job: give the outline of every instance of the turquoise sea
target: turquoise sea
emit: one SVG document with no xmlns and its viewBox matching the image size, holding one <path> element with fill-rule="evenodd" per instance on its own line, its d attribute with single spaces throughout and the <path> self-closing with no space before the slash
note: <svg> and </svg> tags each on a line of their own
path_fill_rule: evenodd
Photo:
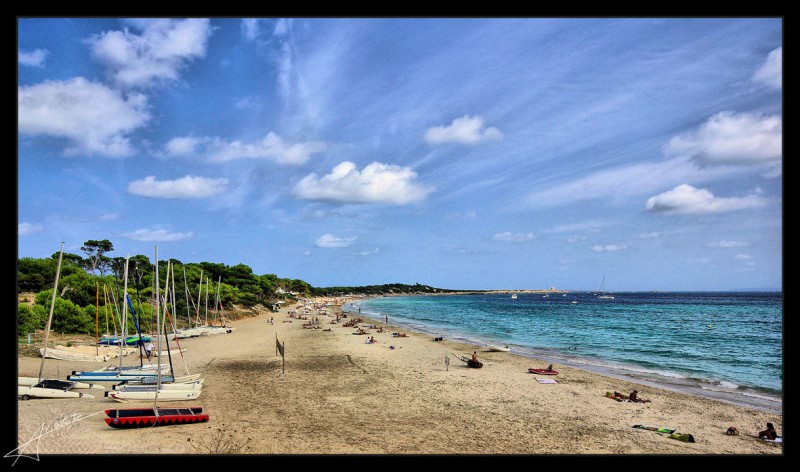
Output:
<svg viewBox="0 0 800 472">
<path fill-rule="evenodd" d="M 641 383 L 708 397 L 778 413 L 782 411 L 783 379 L 783 300 L 781 292 L 616 292 L 613 299 L 601 299 L 593 292 L 563 293 L 522 293 L 514 300 L 510 294 L 481 294 L 385 297 L 366 299 L 344 306 L 345 310 L 381 321 L 388 315 L 390 323 L 438 336 L 475 343 L 509 345 L 513 353 L 633 380 Z"/>
</svg>

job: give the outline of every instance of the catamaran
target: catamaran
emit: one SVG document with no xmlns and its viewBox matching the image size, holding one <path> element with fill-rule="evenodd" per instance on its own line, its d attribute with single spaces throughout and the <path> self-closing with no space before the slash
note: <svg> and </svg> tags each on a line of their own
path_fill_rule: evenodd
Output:
<svg viewBox="0 0 800 472">
<path fill-rule="evenodd" d="M 119 401 L 130 400 L 147 400 L 159 398 L 163 401 L 194 400 L 200 395 L 202 388 L 202 382 L 174 383 L 167 388 L 163 384 L 161 369 L 156 369 L 156 381 L 154 385 L 127 385 L 105 393 L 106 397 Z M 170 267 L 168 263 L 166 278 L 166 284 L 163 313 L 161 307 L 160 285 L 158 275 L 157 256 L 156 252 L 156 317 L 158 350 L 161 350 L 162 329 L 166 329 L 168 312 L 167 307 L 167 295 L 169 291 L 169 274 Z M 158 368 L 162 365 L 162 356 L 158 356 Z M 172 363 L 171 358 L 168 367 L 171 373 Z M 166 343 L 168 349 L 168 340 L 164 338 Z"/>
</svg>

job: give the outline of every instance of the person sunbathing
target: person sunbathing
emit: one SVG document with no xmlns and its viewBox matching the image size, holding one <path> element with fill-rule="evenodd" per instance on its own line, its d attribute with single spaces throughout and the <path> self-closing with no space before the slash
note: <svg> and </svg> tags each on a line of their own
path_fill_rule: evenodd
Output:
<svg viewBox="0 0 800 472">
<path fill-rule="evenodd" d="M 638 391 L 634 389 L 630 394 L 628 398 L 631 402 L 636 402 L 641 403 L 650 402 L 650 400 L 646 399 L 642 399 L 638 397 Z"/>
<path fill-rule="evenodd" d="M 609 398 L 612 398 L 618 401 L 627 400 L 630 398 L 628 396 L 621 393 L 622 392 L 614 391 L 612 396 Z"/>
</svg>

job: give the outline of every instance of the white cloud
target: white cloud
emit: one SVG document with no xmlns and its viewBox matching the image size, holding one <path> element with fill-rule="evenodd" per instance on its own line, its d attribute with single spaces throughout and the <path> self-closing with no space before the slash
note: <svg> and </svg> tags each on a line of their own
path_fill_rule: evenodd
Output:
<svg viewBox="0 0 800 472">
<path fill-rule="evenodd" d="M 752 256 L 748 254 L 746 254 L 740 253 L 735 256 L 735 259 L 740 260 L 748 260 L 752 259 Z"/>
<path fill-rule="evenodd" d="M 566 241 L 568 243 L 574 243 L 585 240 L 588 238 L 586 236 L 576 235 L 567 238 Z"/>
<path fill-rule="evenodd" d="M 124 88 L 152 86 L 164 81 L 174 81 L 178 79 L 179 71 L 195 58 L 205 57 L 208 40 L 212 30 L 208 19 L 191 18 L 186 20 L 163 19 L 139 20 L 128 22 L 135 28 L 142 30 L 140 35 L 130 32 L 127 27 L 122 31 L 109 31 L 93 36 L 87 40 L 91 47 L 93 56 L 106 66 L 115 83 Z"/>
<path fill-rule="evenodd" d="M 722 241 L 712 242 L 705 245 L 710 248 L 737 248 L 746 247 L 750 246 L 750 243 L 746 242 L 735 241 L 729 240 L 720 240 Z"/>
<path fill-rule="evenodd" d="M 779 47 L 769 53 L 764 63 L 755 73 L 753 77 L 754 81 L 763 83 L 770 87 L 777 89 L 782 89 L 782 47 Z"/>
<path fill-rule="evenodd" d="M 171 139 L 165 146 L 167 154 L 171 156 L 182 156 L 195 154 L 198 146 L 208 140 L 208 138 L 186 137 L 177 137 Z"/>
<path fill-rule="evenodd" d="M 492 239 L 496 241 L 517 242 L 526 242 L 535 239 L 535 235 L 531 232 L 525 233 L 518 233 L 504 232 L 495 234 Z"/>
<path fill-rule="evenodd" d="M 655 239 L 659 237 L 661 233 L 657 232 L 651 232 L 647 233 L 640 233 L 639 236 L 640 239 Z"/>
<path fill-rule="evenodd" d="M 26 236 L 38 233 L 44 230 L 44 226 L 38 224 L 34 224 L 23 222 L 18 224 L 18 236 Z"/>
<path fill-rule="evenodd" d="M 176 232 L 171 233 L 161 229 L 154 230 L 146 229 L 139 229 L 132 232 L 123 233 L 123 236 L 133 240 L 145 242 L 151 242 L 155 241 L 160 242 L 164 242 L 177 241 L 193 237 L 193 232 L 180 233 Z"/>
<path fill-rule="evenodd" d="M 347 203 L 384 203 L 400 205 L 424 200 L 429 193 L 433 191 L 433 188 L 414 183 L 417 174 L 409 168 L 375 162 L 368 165 L 361 171 L 357 169 L 355 163 L 344 161 L 333 168 L 331 173 L 319 178 L 313 173 L 308 175 L 299 181 L 294 187 L 294 194 L 303 199 Z"/>
<path fill-rule="evenodd" d="M 49 51 L 42 49 L 36 49 L 32 51 L 28 51 L 18 50 L 18 63 L 22 65 L 34 67 L 44 67 L 44 62 L 47 55 Z"/>
<path fill-rule="evenodd" d="M 360 256 L 364 257 L 377 254 L 379 253 L 379 249 L 375 247 L 375 249 L 371 251 L 367 250 L 352 253 L 354 255 Z"/>
<path fill-rule="evenodd" d="M 752 194 L 745 197 L 732 197 L 728 198 L 716 197 L 709 191 L 705 189 L 699 189 L 687 184 L 682 184 L 668 191 L 649 198 L 646 203 L 646 211 L 671 215 L 685 215 L 719 213 L 737 210 L 764 207 L 768 201 L 756 194 Z"/>
<path fill-rule="evenodd" d="M 119 219 L 119 213 L 108 213 L 100 215 L 99 220 L 104 222 L 109 221 L 113 221 Z"/>
<path fill-rule="evenodd" d="M 627 245 L 624 244 L 620 245 L 611 244 L 607 245 L 596 245 L 592 247 L 592 250 L 596 252 L 615 252 L 627 249 Z"/>
<path fill-rule="evenodd" d="M 46 81 L 40 84 L 18 87 L 18 129 L 21 134 L 34 135 L 45 135 L 68 139 L 71 145 L 64 152 L 69 155 L 81 154 L 92 155 L 98 154 L 110 157 L 120 157 L 129 155 L 133 152 L 127 135 L 145 124 L 150 118 L 147 108 L 146 97 L 140 94 L 132 94 L 124 97 L 117 91 L 100 84 L 79 77 L 65 81 Z"/>
<path fill-rule="evenodd" d="M 272 159 L 282 164 L 299 165 L 308 161 L 312 155 L 329 149 L 326 143 L 313 141 L 288 144 L 279 136 L 273 132 L 269 132 L 263 139 L 254 142 L 226 141 L 217 137 L 180 137 L 171 139 L 164 148 L 168 155 L 175 156 L 196 154 L 218 163 L 244 158 L 257 159 Z"/>
<path fill-rule="evenodd" d="M 322 248 L 338 248 L 351 246 L 357 239 L 356 237 L 352 237 L 340 238 L 328 233 L 323 235 L 316 240 L 315 243 L 316 246 Z"/>
<path fill-rule="evenodd" d="M 474 116 L 464 115 L 463 117 L 454 119 L 450 126 L 439 126 L 428 129 L 425 134 L 425 139 L 429 144 L 436 145 L 451 142 L 467 144 L 476 144 L 483 141 L 492 140 L 499 140 L 503 138 L 502 133 L 495 127 L 484 128 L 484 118 L 480 116 Z"/>
<path fill-rule="evenodd" d="M 242 20 L 241 27 L 242 32 L 245 37 L 248 41 L 254 41 L 258 38 L 259 32 L 259 19 L 255 18 L 246 18 Z"/>
<path fill-rule="evenodd" d="M 696 258 L 694 259 L 687 259 L 685 262 L 695 264 L 693 263 L 705 264 L 710 262 L 710 259 L 708 258 Z"/>
<path fill-rule="evenodd" d="M 688 156 L 701 166 L 732 165 L 775 164 L 782 159 L 782 118 L 777 115 L 763 116 L 746 113 L 726 112 L 717 113 L 695 130 L 672 138 L 665 148 L 665 153 L 671 155 Z"/>
<path fill-rule="evenodd" d="M 213 179 L 188 175 L 176 180 L 171 180 L 157 181 L 155 176 L 148 176 L 141 180 L 131 182 L 128 186 L 127 191 L 132 194 L 154 198 L 177 199 L 194 199 L 207 198 L 218 194 L 224 191 L 228 183 L 228 179 L 224 178 Z"/>
</svg>

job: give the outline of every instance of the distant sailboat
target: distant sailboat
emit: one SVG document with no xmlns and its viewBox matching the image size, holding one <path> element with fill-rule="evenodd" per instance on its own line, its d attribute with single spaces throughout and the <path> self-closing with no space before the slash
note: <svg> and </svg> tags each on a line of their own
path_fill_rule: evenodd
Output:
<svg viewBox="0 0 800 472">
<path fill-rule="evenodd" d="M 614 299 L 614 295 L 606 294 L 604 289 L 605 283 L 605 275 L 604 275 L 601 283 L 600 290 L 599 288 L 600 295 L 597 296 L 598 299 Z"/>
</svg>

